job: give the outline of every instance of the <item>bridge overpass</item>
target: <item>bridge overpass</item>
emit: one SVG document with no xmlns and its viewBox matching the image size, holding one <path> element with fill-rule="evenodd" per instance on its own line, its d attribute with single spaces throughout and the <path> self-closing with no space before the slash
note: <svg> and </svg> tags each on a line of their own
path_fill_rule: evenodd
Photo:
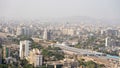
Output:
<svg viewBox="0 0 120 68">
<path fill-rule="evenodd" d="M 86 56 L 104 56 L 106 54 L 98 52 L 87 49 L 81 49 L 77 48 L 64 45 L 60 44 L 56 44 L 55 47 L 59 47 L 65 52 L 70 52 L 74 54 Z"/>
</svg>

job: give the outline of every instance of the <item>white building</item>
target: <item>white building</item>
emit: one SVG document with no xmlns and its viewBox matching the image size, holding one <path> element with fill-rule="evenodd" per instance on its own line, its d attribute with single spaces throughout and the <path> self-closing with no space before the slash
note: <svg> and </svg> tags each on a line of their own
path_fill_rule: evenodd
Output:
<svg viewBox="0 0 120 68">
<path fill-rule="evenodd" d="M 35 68 L 36 67 L 42 66 L 43 60 L 43 55 L 41 55 L 41 53 L 38 49 L 34 49 L 32 50 L 31 50 L 28 57 L 27 58 L 27 59 L 30 64 L 34 64 Z"/>
<path fill-rule="evenodd" d="M 7 33 L 10 33 L 10 29 L 11 28 L 7 27 L 3 30 Z"/>
<path fill-rule="evenodd" d="M 20 48 L 19 53 L 19 57 L 22 59 L 27 57 L 29 53 L 29 47 L 30 43 L 29 45 L 30 41 L 26 40 L 24 41 L 20 41 Z"/>
<path fill-rule="evenodd" d="M 76 31 L 74 29 L 68 28 L 64 28 L 62 31 L 63 34 L 66 35 L 71 35 L 71 36 L 75 35 Z"/>
<path fill-rule="evenodd" d="M 35 56 L 36 58 L 35 59 L 36 61 L 34 65 L 35 66 L 37 67 L 42 66 L 43 58 L 43 56 L 39 54 L 36 54 Z"/>
<path fill-rule="evenodd" d="M 107 48 L 108 44 L 108 38 L 109 37 L 105 38 L 105 45 Z"/>
<path fill-rule="evenodd" d="M 105 45 L 107 48 L 107 46 L 109 47 L 113 46 L 117 46 L 118 45 L 116 40 L 111 38 L 112 37 L 107 37 L 105 40 Z"/>
<path fill-rule="evenodd" d="M 21 27 L 17 27 L 16 34 L 17 35 L 22 35 L 23 33 L 23 29 Z"/>
<path fill-rule="evenodd" d="M 46 40 L 50 40 L 51 38 L 50 31 L 49 31 L 45 29 L 43 35 L 43 39 Z"/>
</svg>

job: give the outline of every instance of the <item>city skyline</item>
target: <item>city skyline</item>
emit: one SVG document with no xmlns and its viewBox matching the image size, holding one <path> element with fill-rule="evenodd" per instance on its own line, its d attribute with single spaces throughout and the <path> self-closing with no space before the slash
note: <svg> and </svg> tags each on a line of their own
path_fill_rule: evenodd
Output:
<svg viewBox="0 0 120 68">
<path fill-rule="evenodd" d="M 119 6 L 120 0 L 0 0 L 0 68 L 120 68 L 120 10 Z"/>
</svg>

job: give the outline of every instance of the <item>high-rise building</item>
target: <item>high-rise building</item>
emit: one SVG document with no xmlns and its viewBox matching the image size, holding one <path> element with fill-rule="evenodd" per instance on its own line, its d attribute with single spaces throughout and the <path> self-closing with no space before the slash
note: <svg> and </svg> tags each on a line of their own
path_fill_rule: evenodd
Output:
<svg viewBox="0 0 120 68">
<path fill-rule="evenodd" d="M 0 65 L 2 62 L 2 49 L 0 49 Z"/>
<path fill-rule="evenodd" d="M 107 37 L 105 40 L 105 44 L 106 48 L 108 45 L 109 47 L 116 46 L 120 43 L 118 42 L 114 39 L 110 37 Z"/>
<path fill-rule="evenodd" d="M 43 61 L 43 56 L 41 55 L 39 50 L 38 49 L 34 49 L 32 50 L 31 50 L 28 57 L 27 58 L 27 59 L 30 64 L 34 64 L 35 67 L 38 67 L 42 65 Z"/>
<path fill-rule="evenodd" d="M 108 38 L 109 37 L 105 38 L 105 45 L 107 48 L 108 44 Z"/>
<path fill-rule="evenodd" d="M 26 27 L 18 27 L 16 33 L 16 35 L 19 35 L 17 36 L 21 35 L 30 36 L 30 29 Z"/>
<path fill-rule="evenodd" d="M 3 49 L 3 57 L 5 60 L 6 56 L 6 47 L 3 46 L 2 51 Z"/>
<path fill-rule="evenodd" d="M 23 27 L 23 35 L 28 36 L 30 36 L 30 29 L 26 27 Z"/>
<path fill-rule="evenodd" d="M 51 36 L 50 31 L 49 31 L 45 29 L 43 35 L 43 39 L 46 40 L 51 40 Z"/>
<path fill-rule="evenodd" d="M 22 59 L 27 57 L 29 53 L 29 49 L 30 41 L 26 40 L 24 41 L 20 41 L 20 48 L 19 53 L 19 57 Z"/>
<path fill-rule="evenodd" d="M 119 31 L 117 30 L 112 29 L 108 29 L 107 31 L 106 29 L 106 35 L 109 36 L 118 36 L 119 35 Z"/>
<path fill-rule="evenodd" d="M 22 35 L 23 33 L 23 29 L 20 27 L 18 27 L 16 33 L 16 35 Z"/>
</svg>

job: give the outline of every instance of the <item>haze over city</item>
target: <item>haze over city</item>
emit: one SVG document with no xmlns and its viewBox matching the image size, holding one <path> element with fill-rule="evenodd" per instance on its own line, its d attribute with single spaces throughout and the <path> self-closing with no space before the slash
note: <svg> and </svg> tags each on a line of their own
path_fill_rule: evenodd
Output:
<svg viewBox="0 0 120 68">
<path fill-rule="evenodd" d="M 120 10 L 119 6 L 120 0 L 0 0 L 0 68 L 120 68 Z"/>
<path fill-rule="evenodd" d="M 20 19 L 18 18 L 32 19 L 49 18 L 59 18 L 64 17 L 81 16 L 85 16 L 94 18 L 99 19 L 109 19 L 116 20 L 120 19 L 120 12 L 119 14 L 120 10 L 119 6 L 120 1 L 118 0 L 28 0 L 30 1 L 26 0 L 0 0 L 0 17 L 15 18 Z"/>
</svg>

